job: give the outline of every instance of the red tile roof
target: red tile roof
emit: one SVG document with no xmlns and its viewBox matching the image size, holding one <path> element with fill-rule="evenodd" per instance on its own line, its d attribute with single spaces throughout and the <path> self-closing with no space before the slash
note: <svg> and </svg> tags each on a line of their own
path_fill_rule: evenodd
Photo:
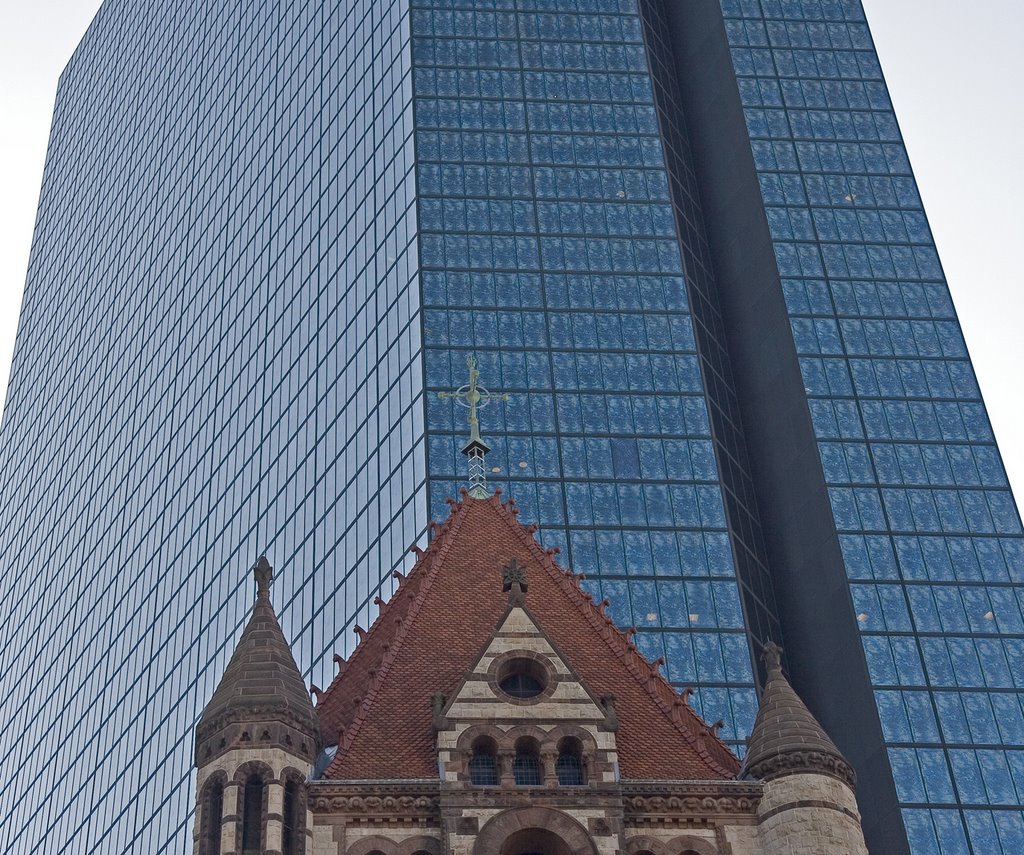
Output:
<svg viewBox="0 0 1024 855">
<path fill-rule="evenodd" d="M 431 696 L 438 692 L 449 695 L 456 689 L 507 608 L 508 598 L 502 590 L 501 568 L 514 558 L 527 568 L 529 588 L 525 602 L 536 620 L 594 695 L 614 694 L 619 727 L 617 738 L 619 764 L 624 780 L 710 780 L 735 778 L 740 762 L 604 613 L 569 571 L 563 570 L 533 536 L 534 528 L 519 524 L 513 503 L 501 501 L 500 494 L 481 501 L 463 495 L 426 550 L 420 551 L 416 565 L 381 612 L 333 683 L 321 696 L 317 709 L 325 742 L 339 741 L 339 752 L 324 774 L 327 778 L 352 780 L 417 779 L 437 777 L 437 758 L 433 741 Z"/>
</svg>

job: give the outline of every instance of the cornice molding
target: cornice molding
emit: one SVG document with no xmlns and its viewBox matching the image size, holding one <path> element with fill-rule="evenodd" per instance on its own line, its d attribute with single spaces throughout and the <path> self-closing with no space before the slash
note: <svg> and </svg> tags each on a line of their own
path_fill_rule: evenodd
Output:
<svg viewBox="0 0 1024 855">
<path fill-rule="evenodd" d="M 856 789 L 857 778 L 854 769 L 842 758 L 830 752 L 810 751 L 799 751 L 775 755 L 754 764 L 746 770 L 749 775 L 764 781 L 769 781 L 789 775 L 804 774 L 820 774 L 840 780 L 852 789 Z"/>
<path fill-rule="evenodd" d="M 196 742 L 202 742 L 223 729 L 235 725 L 283 723 L 308 736 L 315 743 L 319 738 L 319 729 L 315 720 L 295 713 L 284 701 L 269 704 L 261 704 L 229 709 L 207 720 L 201 720 L 196 729 Z"/>
<path fill-rule="evenodd" d="M 438 820 L 441 814 L 440 782 L 419 780 L 403 782 L 387 782 L 369 781 L 365 782 L 319 780 L 308 783 L 308 794 L 310 809 L 317 814 L 343 815 L 350 822 L 390 820 L 396 818 L 419 821 Z"/>
<path fill-rule="evenodd" d="M 691 824 L 704 820 L 716 820 L 727 818 L 732 821 L 742 818 L 752 821 L 756 818 L 756 811 L 763 794 L 763 785 L 758 782 L 651 782 L 635 781 L 622 784 L 624 813 L 627 821 L 630 825 L 650 824 Z"/>
<path fill-rule="evenodd" d="M 731 823 L 756 822 L 756 810 L 763 794 L 763 784 L 753 781 L 698 782 L 676 781 L 631 781 L 608 787 L 590 788 L 520 788 L 511 792 L 490 788 L 453 789 L 442 785 L 440 781 L 344 781 L 319 780 L 308 783 L 310 809 L 316 814 L 329 814 L 344 817 L 348 823 L 394 821 L 431 824 L 439 821 L 445 808 L 485 802 L 494 806 L 507 807 L 525 803 L 542 804 L 571 797 L 575 805 L 621 806 L 628 825 L 690 825 L 713 824 L 725 820 Z"/>
</svg>

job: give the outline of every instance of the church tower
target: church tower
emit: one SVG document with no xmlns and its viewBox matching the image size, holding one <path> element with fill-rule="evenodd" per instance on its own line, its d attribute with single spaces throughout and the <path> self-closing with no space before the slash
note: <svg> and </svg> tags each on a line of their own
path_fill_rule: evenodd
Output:
<svg viewBox="0 0 1024 855">
<path fill-rule="evenodd" d="M 537 527 L 520 524 L 515 503 L 488 489 L 476 411 L 493 396 L 481 387 L 472 360 L 470 385 L 452 394 L 470 409 L 471 439 L 463 451 L 470 460 L 471 489 L 462 491 L 443 524 L 432 523 L 428 549 L 413 548 L 418 556 L 368 630 L 356 626 L 359 642 L 347 660 L 335 656 L 339 671 L 313 707 L 270 604 L 271 569 L 264 558 L 255 567 L 259 593 L 248 625 L 197 730 L 198 795 L 195 855 L 825 855 L 867 855 L 856 807 L 853 770 L 783 677 L 778 646 L 766 646 L 769 677 L 744 765 L 689 703 L 690 693 L 678 693 L 662 671 L 663 660 L 649 661 L 607 613 L 608 600 L 597 602 L 578 575 L 556 563 L 557 549 L 545 549 L 536 537 Z"/>
<path fill-rule="evenodd" d="M 194 855 L 299 855 L 312 851 L 305 838 L 311 835 L 305 781 L 320 749 L 319 725 L 310 697 L 271 604 L 270 594 L 273 572 L 265 556 L 260 558 L 254 570 L 258 593 L 252 613 L 225 672 L 196 729 L 195 764 L 198 770 Z"/>
</svg>

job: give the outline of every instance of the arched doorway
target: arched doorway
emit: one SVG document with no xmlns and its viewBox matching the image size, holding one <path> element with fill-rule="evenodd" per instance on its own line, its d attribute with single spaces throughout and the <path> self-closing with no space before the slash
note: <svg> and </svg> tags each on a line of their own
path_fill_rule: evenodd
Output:
<svg viewBox="0 0 1024 855">
<path fill-rule="evenodd" d="M 539 828 L 523 829 L 511 835 L 502 846 L 499 855 L 574 855 L 564 840 L 553 832 Z"/>
<path fill-rule="evenodd" d="M 473 855 L 598 855 L 598 851 L 586 828 L 568 814 L 555 809 L 539 807 L 525 807 L 507 810 L 495 816 L 482 827 L 473 849 Z"/>
</svg>

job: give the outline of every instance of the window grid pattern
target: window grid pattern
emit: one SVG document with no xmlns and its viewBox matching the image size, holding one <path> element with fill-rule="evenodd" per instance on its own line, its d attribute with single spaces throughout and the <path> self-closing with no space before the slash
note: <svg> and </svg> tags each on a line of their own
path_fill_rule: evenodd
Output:
<svg viewBox="0 0 1024 855">
<path fill-rule="evenodd" d="M 496 786 L 499 782 L 497 759 L 494 753 L 481 750 L 473 753 L 469 763 L 470 783 L 476 786 Z"/>
<path fill-rule="evenodd" d="M 181 853 L 190 847 L 193 806 L 192 733 L 252 605 L 250 564 L 264 551 L 278 570 L 273 598 L 307 680 L 326 686 L 334 671 L 329 653 L 352 646 L 352 623 L 368 624 L 373 601 L 427 523 L 408 8 L 405 2 L 184 3 L 106 1 L 61 79 L 0 446 L 0 563 L 12 571 L 0 611 L 0 713 L 5 764 L 0 791 L 0 846 L 4 851 Z"/>
<path fill-rule="evenodd" d="M 556 757 L 556 774 L 560 786 L 582 786 L 584 782 L 584 773 L 582 760 L 578 751 L 563 751 Z"/>
<path fill-rule="evenodd" d="M 656 113 L 642 24 L 635 0 L 496 0 L 414 0 L 412 17 L 419 207 L 421 238 L 431 511 L 439 520 L 449 513 L 443 499 L 464 484 L 465 411 L 435 394 L 464 384 L 466 354 L 475 353 L 484 382 L 513 397 L 484 411 L 491 481 L 517 500 L 524 520 L 539 521 L 545 545 L 562 549 L 561 561 L 586 574 L 595 598 L 609 597 L 609 612 L 620 625 L 640 627 L 636 642 L 651 659 L 665 657 L 668 679 L 697 688 L 694 703 L 709 720 L 725 719 L 724 738 L 740 746 L 757 711 L 751 663 L 703 381 Z"/>
<path fill-rule="evenodd" d="M 542 773 L 539 755 L 533 750 L 517 750 L 513 762 L 513 776 L 516 786 L 540 786 L 542 782 Z"/>
<path fill-rule="evenodd" d="M 813 421 L 850 581 L 853 608 L 849 619 L 858 621 L 912 853 L 916 855 L 1011 854 L 1024 851 L 1024 554 L 1020 521 L 985 412 L 860 3 L 847 0 L 722 0 L 727 31 Z"/>
</svg>

